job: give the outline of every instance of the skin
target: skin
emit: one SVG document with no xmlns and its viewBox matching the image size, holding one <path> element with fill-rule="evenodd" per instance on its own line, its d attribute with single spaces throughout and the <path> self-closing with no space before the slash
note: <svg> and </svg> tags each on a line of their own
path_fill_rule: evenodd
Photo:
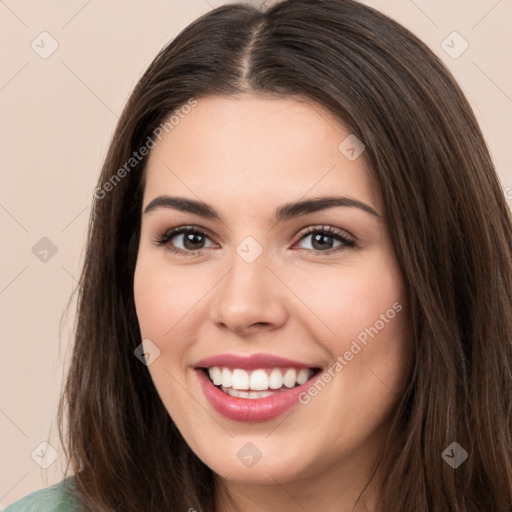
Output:
<svg viewBox="0 0 512 512">
<path fill-rule="evenodd" d="M 387 225 L 383 203 L 361 156 L 350 162 L 337 148 L 350 132 L 321 105 L 299 98 L 278 98 L 245 94 L 235 97 L 205 97 L 156 144 L 149 158 L 142 210 L 156 197 L 165 194 L 205 201 L 220 214 L 222 222 L 163 207 L 142 215 L 141 235 L 134 281 L 135 302 L 142 339 L 150 339 L 161 353 L 148 368 L 159 396 L 188 444 L 201 460 L 215 472 L 220 492 L 217 502 L 219 511 L 230 510 L 224 497 L 229 493 L 242 512 L 323 510 L 341 512 L 377 509 L 381 475 L 378 471 L 361 500 L 354 506 L 364 487 L 388 430 L 390 419 L 402 391 L 411 355 L 410 330 L 404 285 Z M 375 323 L 396 302 L 403 307 L 307 405 L 298 404 L 274 420 L 251 424 L 227 419 L 214 410 L 202 392 L 194 368 L 199 359 L 222 353 L 248 354 L 265 352 L 327 369 L 348 350 L 356 336 Z M 286 203 L 326 195 L 345 195 L 363 202 L 377 210 L 379 218 L 354 207 L 334 207 L 275 224 L 268 220 L 276 208 Z M 192 224 L 208 234 L 197 242 L 198 254 L 190 255 L 192 245 L 186 245 L 182 234 L 167 243 L 190 254 L 177 255 L 151 242 L 170 228 Z M 351 248 L 332 238 L 324 248 L 313 245 L 313 235 L 303 236 L 306 227 L 330 226 L 357 243 Z M 235 248 L 249 235 L 263 248 L 260 256 L 250 264 L 238 255 Z M 249 441 L 263 454 L 255 465 L 246 468 L 236 454 Z"/>
</svg>

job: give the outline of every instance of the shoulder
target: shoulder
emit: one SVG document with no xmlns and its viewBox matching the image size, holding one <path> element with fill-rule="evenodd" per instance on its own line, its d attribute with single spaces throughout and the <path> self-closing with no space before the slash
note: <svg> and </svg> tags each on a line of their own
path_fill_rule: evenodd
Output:
<svg viewBox="0 0 512 512">
<path fill-rule="evenodd" d="M 76 492 L 74 477 L 69 477 L 52 486 L 34 492 L 24 497 L 7 507 L 4 512 L 76 512 L 80 511 L 80 507 Z"/>
</svg>

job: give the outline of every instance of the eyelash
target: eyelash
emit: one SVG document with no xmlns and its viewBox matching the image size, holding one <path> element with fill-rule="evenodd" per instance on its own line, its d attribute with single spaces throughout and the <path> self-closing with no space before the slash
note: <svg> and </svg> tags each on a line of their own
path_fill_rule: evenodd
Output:
<svg viewBox="0 0 512 512">
<path fill-rule="evenodd" d="M 189 226 L 183 226 L 171 229 L 161 234 L 154 239 L 152 243 L 156 246 L 167 246 L 166 249 L 173 253 L 183 256 L 196 255 L 203 249 L 191 250 L 184 250 L 178 249 L 169 244 L 171 239 L 180 234 L 185 234 L 194 233 L 209 238 L 206 232 L 198 228 Z M 355 242 L 336 230 L 329 226 L 312 226 L 302 233 L 297 243 L 301 241 L 309 235 L 317 233 L 325 234 L 342 242 L 341 246 L 324 251 L 312 249 L 304 249 L 319 255 L 329 255 L 340 251 L 348 247 L 355 247 Z"/>
</svg>

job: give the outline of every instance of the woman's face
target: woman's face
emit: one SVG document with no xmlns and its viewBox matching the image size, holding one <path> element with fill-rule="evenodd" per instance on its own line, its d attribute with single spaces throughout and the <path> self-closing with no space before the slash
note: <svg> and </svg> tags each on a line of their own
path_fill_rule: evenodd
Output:
<svg viewBox="0 0 512 512">
<path fill-rule="evenodd" d="M 321 106 L 311 102 L 246 95 L 235 98 L 215 97 L 200 98 L 194 107 L 183 109 L 180 118 L 153 148 L 148 161 L 140 243 L 134 281 L 137 316 L 153 382 L 164 405 L 189 446 L 206 465 L 233 484 L 276 484 L 329 475 L 351 481 L 364 475 L 376 457 L 403 386 L 409 360 L 408 313 L 403 283 L 385 219 L 385 211 L 353 136 Z M 328 197 L 351 199 L 343 205 L 336 202 L 298 207 L 289 205 Z M 155 243 L 172 228 L 193 227 L 192 234 L 177 233 Z M 206 203 L 192 212 L 178 206 Z M 210 368 L 215 387 L 201 368 Z M 169 197 L 187 200 L 173 203 Z"/>
</svg>

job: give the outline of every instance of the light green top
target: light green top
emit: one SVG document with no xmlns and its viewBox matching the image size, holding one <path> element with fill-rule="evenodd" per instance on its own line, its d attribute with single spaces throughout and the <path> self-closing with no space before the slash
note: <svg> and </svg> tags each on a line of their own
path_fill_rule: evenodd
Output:
<svg viewBox="0 0 512 512">
<path fill-rule="evenodd" d="M 20 499 L 6 508 L 4 512 L 79 512 L 81 508 L 79 504 L 78 498 L 72 494 L 76 491 L 74 477 L 69 477 L 52 486 L 34 492 Z"/>
</svg>

